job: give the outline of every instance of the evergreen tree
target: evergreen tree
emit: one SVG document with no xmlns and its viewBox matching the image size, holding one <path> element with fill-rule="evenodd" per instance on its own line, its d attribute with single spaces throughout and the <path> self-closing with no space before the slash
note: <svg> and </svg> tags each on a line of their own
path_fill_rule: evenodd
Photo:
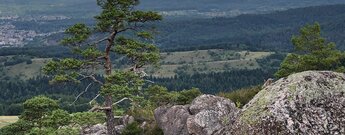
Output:
<svg viewBox="0 0 345 135">
<path fill-rule="evenodd" d="M 44 68 L 45 73 L 55 76 L 51 83 L 66 82 L 78 82 L 84 80 L 88 80 L 92 81 L 85 90 L 85 93 L 92 85 L 97 85 L 101 86 L 99 94 L 105 98 L 104 106 L 97 108 L 105 112 L 107 119 L 106 119 L 108 134 L 115 135 L 115 120 L 113 114 L 113 101 L 126 97 L 129 98 L 134 98 L 140 95 L 140 89 L 143 84 L 143 78 L 142 68 L 148 64 L 156 64 L 159 59 L 159 51 L 152 43 L 152 33 L 143 27 L 143 23 L 161 20 L 162 17 L 155 12 L 149 11 L 143 11 L 137 10 L 136 6 L 139 4 L 139 0 L 97 0 L 97 4 L 101 7 L 102 11 L 99 15 L 95 16 L 97 23 L 94 29 L 91 28 L 84 24 L 76 24 L 65 31 L 69 36 L 62 41 L 62 44 L 72 48 L 74 53 L 79 56 L 72 58 L 68 58 L 57 61 L 50 61 Z M 113 70 L 114 66 L 112 60 L 114 55 L 122 55 L 127 57 L 130 62 L 130 70 Z M 105 73 L 104 81 L 96 79 L 95 76 L 96 72 L 102 65 Z M 100 35 L 106 36 L 97 40 Z"/>
<path fill-rule="evenodd" d="M 294 73 L 299 72 L 310 70 L 330 70 L 344 72 L 344 66 L 342 62 L 344 59 L 344 54 L 340 51 L 336 49 L 335 43 L 330 43 L 325 40 L 321 35 L 320 25 L 317 22 L 313 25 L 307 25 L 300 30 L 300 36 L 292 36 L 292 42 L 295 48 L 295 53 L 289 54 L 281 64 L 280 68 L 275 74 L 277 78 L 285 77 L 289 75 Z"/>
</svg>

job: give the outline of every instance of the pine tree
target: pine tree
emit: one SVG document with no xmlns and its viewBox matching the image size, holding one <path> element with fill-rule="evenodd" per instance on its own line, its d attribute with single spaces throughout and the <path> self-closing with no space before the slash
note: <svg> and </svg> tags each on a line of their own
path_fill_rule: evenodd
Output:
<svg viewBox="0 0 345 135">
<path fill-rule="evenodd" d="M 314 25 L 307 25 L 300 30 L 300 35 L 292 37 L 292 42 L 295 48 L 295 52 L 288 55 L 282 63 L 280 69 L 274 75 L 279 78 L 287 76 L 294 73 L 299 72 L 310 70 L 331 70 L 335 71 L 344 72 L 344 66 L 342 62 L 344 59 L 344 54 L 340 51 L 336 49 L 335 43 L 325 41 L 325 38 L 321 37 L 321 29 L 319 24 L 315 23 Z"/>
<path fill-rule="evenodd" d="M 101 7 L 102 11 L 99 15 L 95 16 L 96 22 L 96 26 L 92 28 L 84 24 L 75 24 L 64 32 L 69 36 L 62 40 L 62 44 L 71 48 L 77 57 L 63 59 L 56 61 L 51 61 L 43 68 L 46 74 L 54 76 L 52 83 L 67 82 L 77 82 L 87 80 L 92 81 L 85 90 L 85 92 L 94 85 L 101 85 L 99 93 L 105 100 L 104 105 L 98 109 L 103 110 L 106 115 L 106 119 L 108 134 L 115 135 L 115 123 L 113 113 L 113 105 L 114 101 L 123 98 L 133 98 L 132 100 L 140 95 L 140 88 L 144 82 L 142 78 L 144 76 L 142 68 L 146 65 L 151 64 L 156 64 L 159 60 L 159 50 L 153 44 L 153 39 L 152 32 L 143 24 L 150 22 L 161 20 L 161 16 L 155 12 L 149 11 L 141 11 L 135 7 L 139 4 L 139 0 L 97 0 L 97 4 Z M 130 62 L 129 70 L 114 69 L 113 59 L 116 55 L 126 56 Z M 97 79 L 95 73 L 101 69 L 104 71 L 104 79 Z M 106 36 L 102 38 L 98 37 Z"/>
</svg>

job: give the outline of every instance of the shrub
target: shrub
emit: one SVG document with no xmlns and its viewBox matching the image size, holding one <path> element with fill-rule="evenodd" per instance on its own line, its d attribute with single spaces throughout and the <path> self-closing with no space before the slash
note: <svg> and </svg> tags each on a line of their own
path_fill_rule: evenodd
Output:
<svg viewBox="0 0 345 135">
<path fill-rule="evenodd" d="M 25 131 L 29 131 L 33 126 L 30 122 L 23 120 L 18 120 L 17 122 L 6 126 L 0 129 L 0 135 L 23 135 L 27 132 Z"/>
<path fill-rule="evenodd" d="M 100 123 L 104 123 L 105 121 L 105 117 L 104 113 L 87 112 L 80 112 L 76 113 L 70 115 L 72 115 L 71 123 L 79 125 L 83 125 L 87 126 L 88 124 L 88 126 L 93 125 Z"/>
<path fill-rule="evenodd" d="M 143 129 L 141 129 L 139 124 L 138 122 L 134 122 L 126 126 L 124 130 L 123 130 L 121 135 L 142 135 L 143 131 Z"/>
<path fill-rule="evenodd" d="M 261 90 L 261 86 L 253 86 L 255 87 L 244 88 L 237 90 L 229 92 L 221 92 L 216 95 L 227 98 L 236 103 L 237 107 L 241 108 L 242 107 L 246 104 Z"/>
</svg>

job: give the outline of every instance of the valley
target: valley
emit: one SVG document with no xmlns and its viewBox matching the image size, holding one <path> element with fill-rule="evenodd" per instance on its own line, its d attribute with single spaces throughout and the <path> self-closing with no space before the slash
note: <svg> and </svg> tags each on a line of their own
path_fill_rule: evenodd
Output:
<svg viewBox="0 0 345 135">
<path fill-rule="evenodd" d="M 209 50 L 203 50 L 189 51 L 173 52 L 161 53 L 161 61 L 158 67 L 151 66 L 146 68 L 147 74 L 156 77 L 166 78 L 164 77 L 173 77 L 181 73 L 185 73 L 191 75 L 197 73 L 203 73 L 222 72 L 234 70 L 239 70 L 243 69 L 247 70 L 260 69 L 260 65 L 258 64 L 256 60 L 264 58 L 274 53 L 272 52 L 261 52 L 239 51 L 216 49 Z M 52 58 L 36 58 L 27 56 L 23 56 L 18 58 L 14 58 L 13 56 L 0 56 L 0 74 L 2 79 L 7 78 L 16 78 L 24 80 L 30 79 L 44 74 L 41 72 L 42 67 Z M 21 59 L 27 59 L 25 60 L 19 60 Z"/>
<path fill-rule="evenodd" d="M 232 135 L 255 134 L 261 135 L 272 134 L 345 134 L 345 90 L 345 0 L 339 0 L 52 0 L 0 0 L 0 135 L 180 135 Z"/>
</svg>

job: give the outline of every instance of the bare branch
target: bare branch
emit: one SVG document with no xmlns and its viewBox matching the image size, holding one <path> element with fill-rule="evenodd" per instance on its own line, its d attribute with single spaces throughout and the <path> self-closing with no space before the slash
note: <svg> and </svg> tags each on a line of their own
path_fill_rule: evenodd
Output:
<svg viewBox="0 0 345 135">
<path fill-rule="evenodd" d="M 112 104 L 112 106 L 116 105 L 124 101 L 125 100 L 127 100 L 134 101 L 129 98 L 126 97 Z"/>
<path fill-rule="evenodd" d="M 87 79 L 88 78 L 92 80 L 92 81 L 101 85 L 104 85 L 101 81 L 97 80 L 94 76 L 94 74 L 89 75 L 85 75 L 80 73 L 77 73 L 84 78 L 80 79 L 81 80 Z"/>
<path fill-rule="evenodd" d="M 154 82 L 150 80 L 144 80 L 150 83 L 154 84 L 156 82 Z"/>
<path fill-rule="evenodd" d="M 94 107 L 89 110 L 89 112 L 96 112 L 100 110 L 102 111 L 106 110 L 110 110 L 112 108 L 110 107 L 103 107 L 96 105 Z M 112 106 L 113 106 L 122 102 L 126 100 L 134 101 L 129 98 L 126 97 L 112 104 Z M 93 100 L 97 98 L 99 95 L 97 95 Z M 91 103 L 93 101 L 90 101 L 90 105 Z"/>
<path fill-rule="evenodd" d="M 91 105 L 93 101 L 95 101 L 100 95 L 101 94 L 97 94 L 89 103 Z"/>
<path fill-rule="evenodd" d="M 88 45 L 96 45 L 102 42 L 109 40 L 109 37 L 105 37 L 101 39 L 96 41 L 97 42 L 94 42 Z"/>
<path fill-rule="evenodd" d="M 118 33 L 124 32 L 128 30 L 139 31 L 134 27 L 129 27 L 118 31 Z"/>
<path fill-rule="evenodd" d="M 95 83 L 93 82 L 91 83 L 86 87 L 84 91 L 79 94 L 75 99 L 73 103 L 70 105 L 74 104 L 75 104 L 75 103 L 80 97 L 81 96 L 88 91 L 90 87 Z"/>
<path fill-rule="evenodd" d="M 111 107 L 102 107 L 95 105 L 97 106 L 95 106 L 88 111 L 91 112 L 96 112 L 100 110 L 111 110 Z"/>
</svg>

